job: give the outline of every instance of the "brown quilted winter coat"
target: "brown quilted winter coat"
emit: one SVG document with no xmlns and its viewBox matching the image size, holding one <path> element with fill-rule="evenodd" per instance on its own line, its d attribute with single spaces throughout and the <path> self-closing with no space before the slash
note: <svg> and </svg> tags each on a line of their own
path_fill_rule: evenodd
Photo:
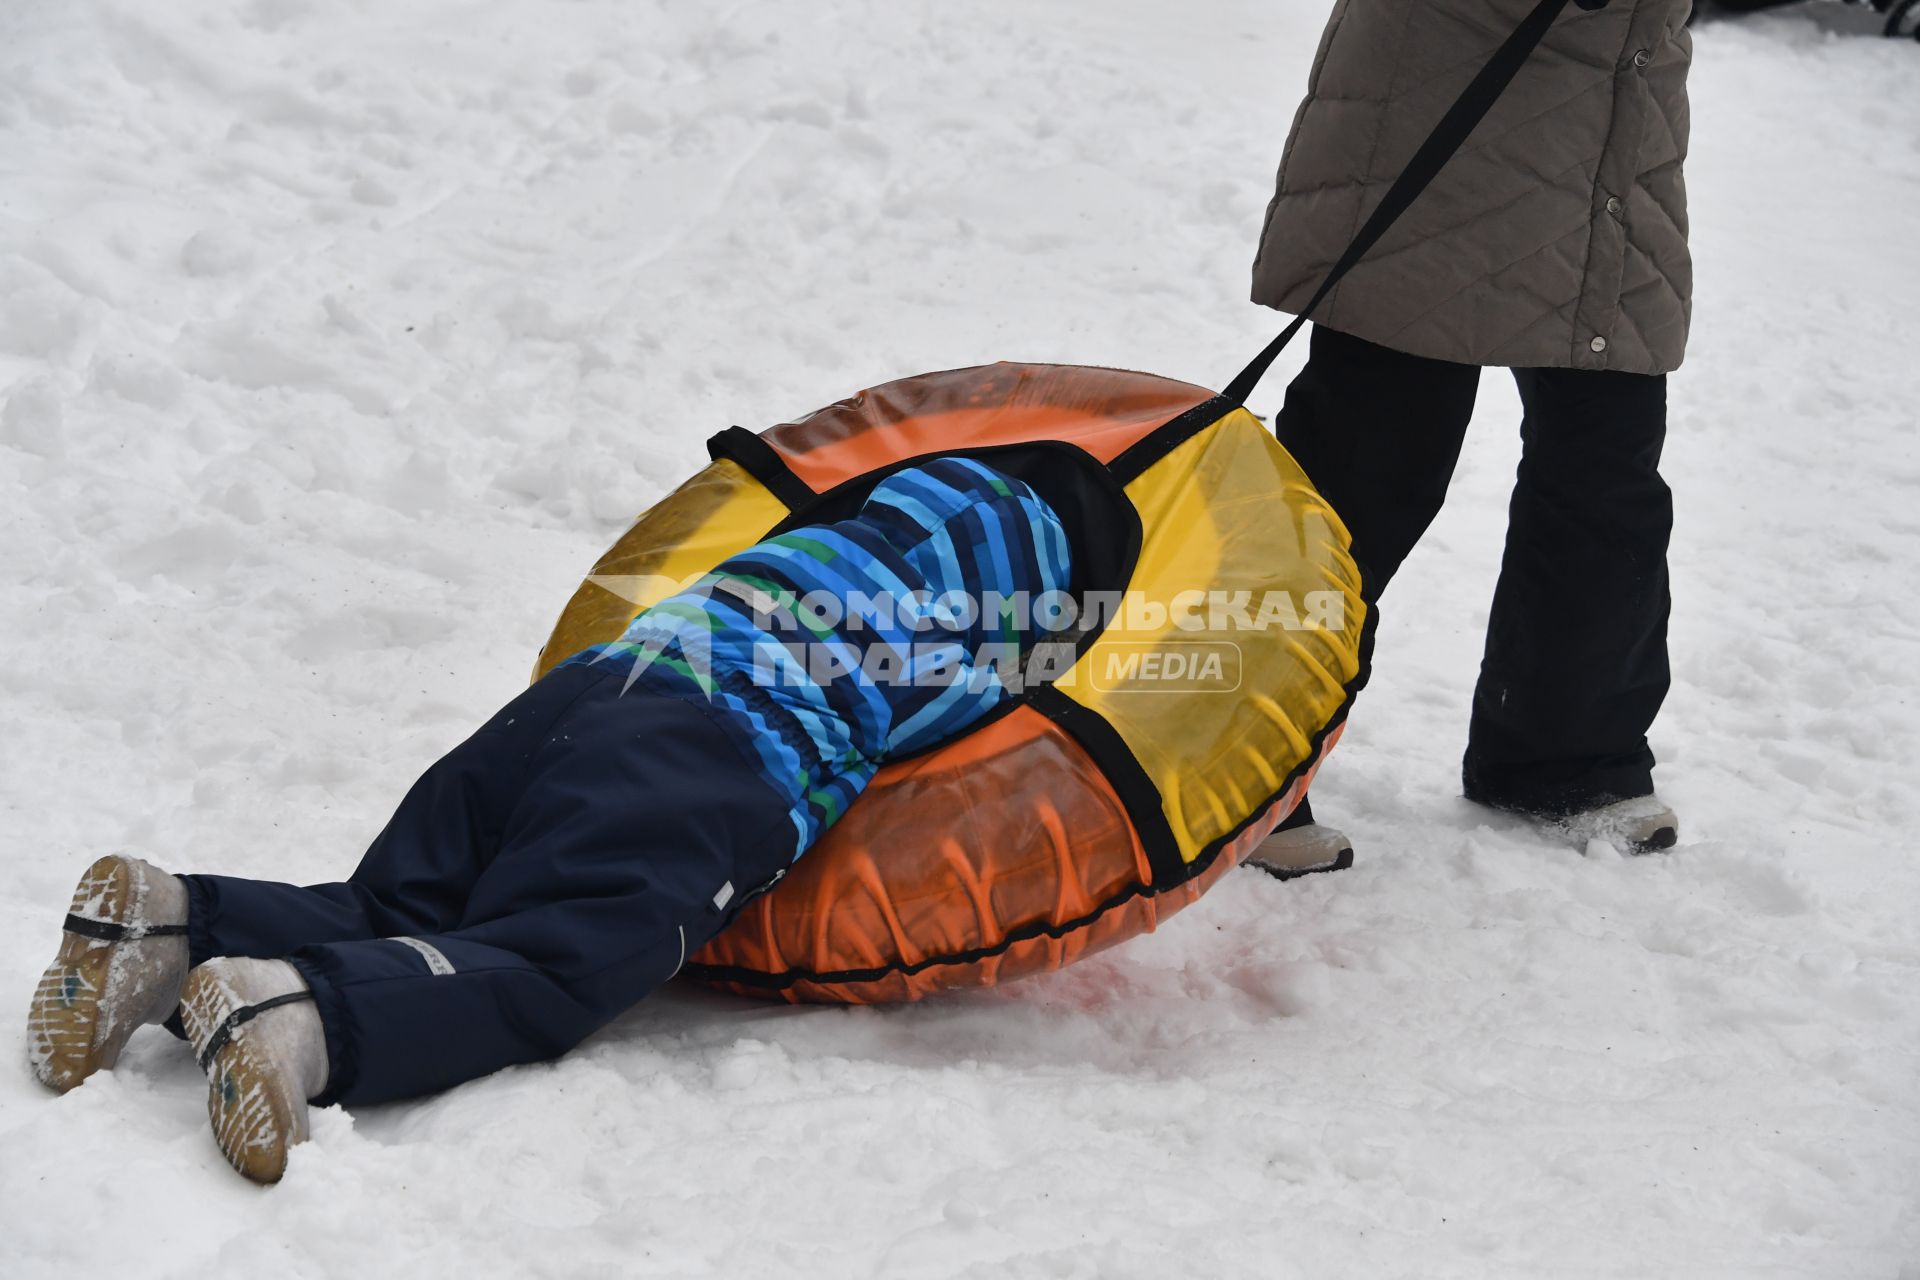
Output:
<svg viewBox="0 0 1920 1280">
<path fill-rule="evenodd" d="M 1335 329 L 1408 353 L 1482 365 L 1666 372 L 1681 364 L 1692 299 L 1682 167 L 1688 138 L 1689 0 L 1612 0 L 1597 11 L 1568 6 L 1499 101 L 1437 178 L 1311 318 Z M 1296 313 L 1428 132 L 1535 0 L 1337 0 L 1283 156 L 1254 271 L 1254 301 Z"/>
</svg>

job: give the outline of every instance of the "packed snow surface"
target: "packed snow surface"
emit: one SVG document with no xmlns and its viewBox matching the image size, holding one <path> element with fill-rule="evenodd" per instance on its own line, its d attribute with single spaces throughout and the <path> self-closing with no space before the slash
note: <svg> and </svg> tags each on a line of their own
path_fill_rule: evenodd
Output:
<svg viewBox="0 0 1920 1280">
<path fill-rule="evenodd" d="M 671 990 L 554 1065 L 515 1069 L 420 1103 L 324 1114 L 276 1190 L 241 1183 L 213 1147 L 194 1064 L 163 1032 L 142 1032 L 118 1069 L 57 1100 L 19 1068 L 0 1073 L 0 1270 L 8 1275 L 1920 1277 L 1920 479 L 1912 327 L 1920 286 L 1920 51 L 1830 19 L 1835 6 L 1699 28 L 1691 183 L 1699 296 L 1688 363 L 1671 381 L 1675 688 L 1654 740 L 1686 839 L 1664 858 L 1586 854 L 1458 800 L 1456 770 L 1518 441 L 1511 382 L 1491 373 L 1451 505 L 1389 593 L 1376 677 L 1316 795 L 1359 847 L 1354 870 L 1285 886 L 1243 870 L 1162 930 L 1054 977 L 892 1009 L 790 1009 Z M 1003 358 L 1131 366 L 1218 386 L 1277 324 L 1243 300 L 1260 213 L 1325 12 L 1319 1 L 679 1 L 21 0 L 0 12 L 0 706 L 0 1008 L 24 1012 L 75 877 L 100 852 L 131 849 L 173 868 L 316 880 L 343 876 L 413 776 L 515 691 L 576 578 L 627 520 L 696 465 L 713 430 L 776 423 L 889 377 Z M 1254 401 L 1275 408 L 1297 351 Z"/>
</svg>

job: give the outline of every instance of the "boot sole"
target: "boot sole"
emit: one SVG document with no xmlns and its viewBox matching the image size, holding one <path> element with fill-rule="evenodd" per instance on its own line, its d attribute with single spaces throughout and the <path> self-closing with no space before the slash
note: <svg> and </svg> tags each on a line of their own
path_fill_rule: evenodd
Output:
<svg viewBox="0 0 1920 1280">
<path fill-rule="evenodd" d="M 1676 847 L 1678 840 L 1677 828 L 1672 827 L 1662 827 L 1647 837 L 1631 842 L 1628 853 L 1633 856 L 1641 856 L 1668 851 Z"/>
<path fill-rule="evenodd" d="M 249 1180 L 263 1184 L 276 1183 L 284 1176 L 289 1148 L 306 1138 L 304 1102 L 295 1110 L 276 1083 L 274 1065 L 242 1029 L 227 1042 L 207 1066 L 209 1119 L 215 1140 L 231 1166 Z M 190 972 L 182 994 L 180 1015 L 193 1045 L 205 1045 L 217 1027 L 243 1004 L 222 981 L 203 966 Z"/>
<path fill-rule="evenodd" d="M 118 1056 L 104 1032 L 102 1001 L 116 944 L 63 932 L 59 950 L 52 964 L 44 971 L 32 999 L 28 1019 L 29 1056 L 36 1078 L 48 1087 L 65 1094 L 99 1070 L 110 1068 Z M 110 854 L 94 862 L 78 881 L 69 910 L 71 914 L 123 924 L 133 907 L 132 871 L 123 858 Z"/>
<path fill-rule="evenodd" d="M 1278 880 L 1286 881 L 1310 875 L 1350 869 L 1355 861 L 1352 849 L 1344 849 L 1330 862 L 1308 867 L 1283 867 L 1252 860 L 1247 864 Z"/>
</svg>

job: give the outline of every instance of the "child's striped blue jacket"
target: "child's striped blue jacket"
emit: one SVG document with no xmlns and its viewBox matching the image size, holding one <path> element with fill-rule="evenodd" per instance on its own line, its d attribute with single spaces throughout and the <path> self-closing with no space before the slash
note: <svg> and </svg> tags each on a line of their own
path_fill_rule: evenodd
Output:
<svg viewBox="0 0 1920 1280">
<path fill-rule="evenodd" d="M 854 518 L 792 529 L 740 552 L 685 589 L 640 613 L 617 642 L 584 650 L 568 662 L 630 662 L 632 686 L 701 703 L 791 808 L 797 858 L 859 795 L 882 762 L 956 735 L 1009 695 L 1000 666 L 1010 673 L 1034 638 L 1032 602 L 1069 587 L 1070 553 L 1060 518 L 1027 485 L 969 458 L 940 458 L 898 471 L 878 484 Z"/>
</svg>

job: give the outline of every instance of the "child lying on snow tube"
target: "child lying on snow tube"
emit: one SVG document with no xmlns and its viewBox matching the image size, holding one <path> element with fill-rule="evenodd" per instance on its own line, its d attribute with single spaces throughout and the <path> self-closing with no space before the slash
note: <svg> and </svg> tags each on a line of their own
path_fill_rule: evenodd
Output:
<svg viewBox="0 0 1920 1280">
<path fill-rule="evenodd" d="M 28 1035 L 36 1075 L 62 1092 L 114 1063 L 135 1026 L 163 1020 L 190 1041 L 208 1078 L 214 1136 L 234 1168 L 259 1182 L 279 1179 L 290 1147 L 306 1137 L 308 1104 L 372 1103 L 445 1089 L 505 1066 L 558 1056 L 664 983 L 753 893 L 774 883 L 860 793 L 881 762 L 957 734 L 1010 694 L 998 656 L 1027 654 L 1036 635 L 1012 610 L 955 609 L 955 600 L 1032 600 L 1069 586 L 1068 540 L 1056 514 L 1024 484 L 970 459 L 944 458 L 899 471 L 876 487 L 856 517 L 771 536 L 636 618 L 619 642 L 583 651 L 541 679 L 420 777 L 347 882 L 305 886 L 210 875 L 171 876 L 130 855 L 101 858 L 80 879 L 58 955 L 33 996 Z M 826 627 L 799 602 L 814 592 L 887 602 Z M 905 659 L 886 679 L 872 679 L 868 658 Z"/>
</svg>

